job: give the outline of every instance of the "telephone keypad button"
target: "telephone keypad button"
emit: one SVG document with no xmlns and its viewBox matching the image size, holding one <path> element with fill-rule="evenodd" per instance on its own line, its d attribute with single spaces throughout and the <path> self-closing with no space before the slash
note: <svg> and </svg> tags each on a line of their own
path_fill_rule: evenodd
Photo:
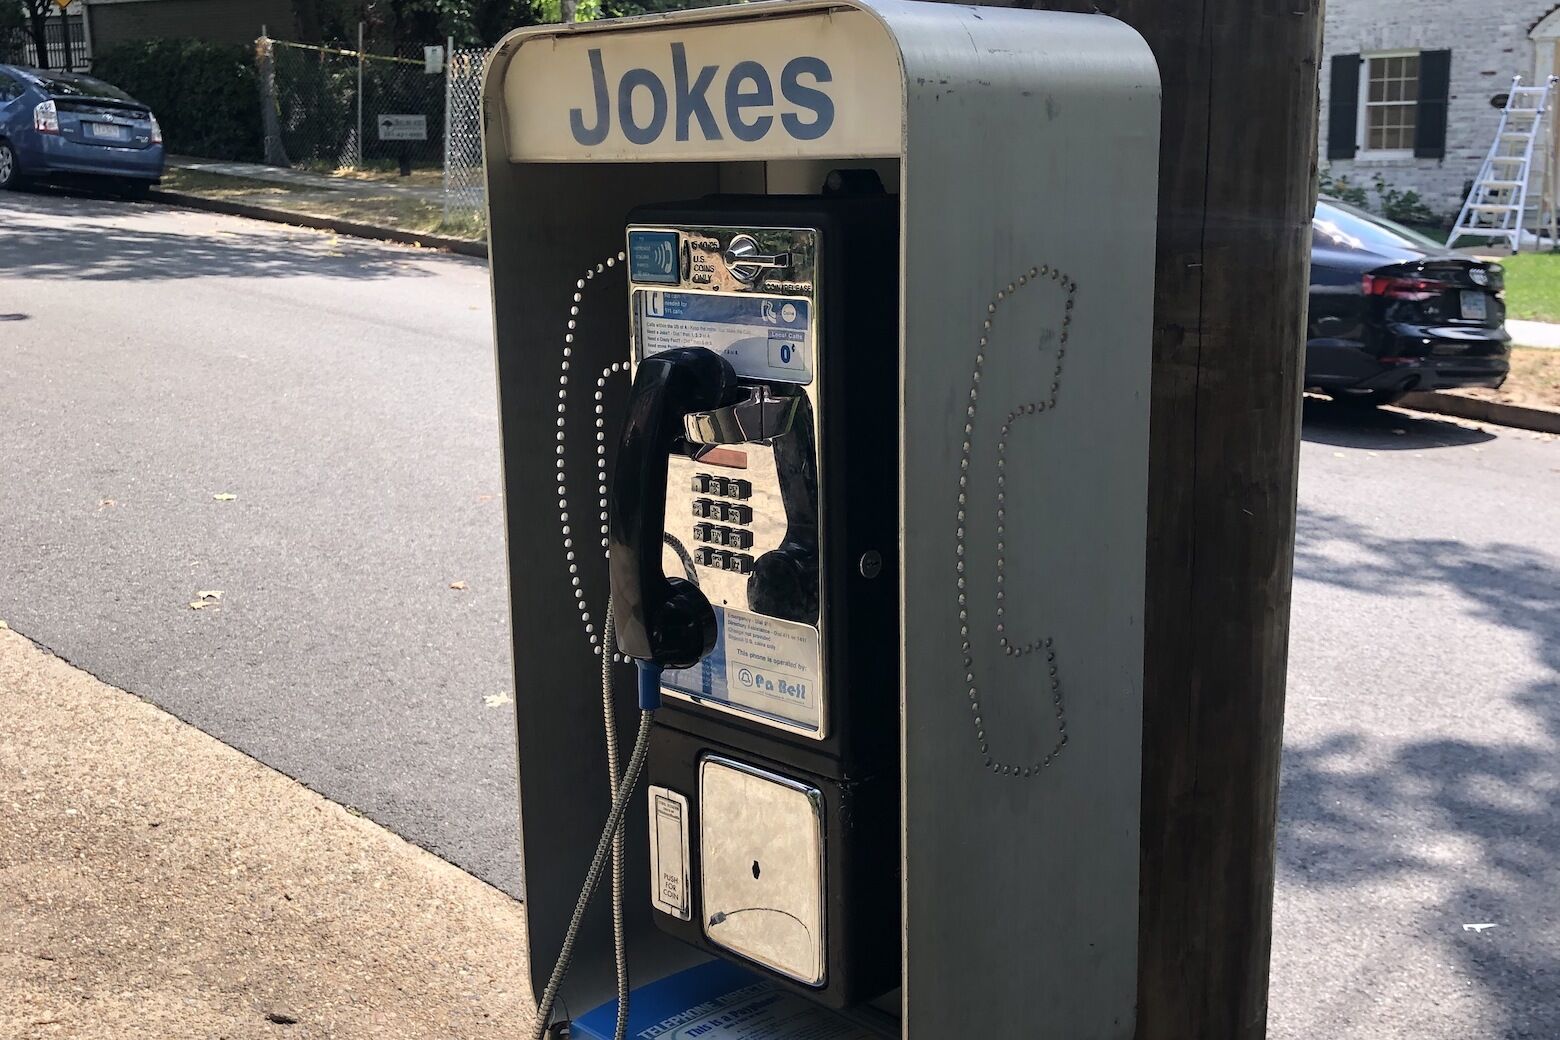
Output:
<svg viewBox="0 0 1560 1040">
<path fill-rule="evenodd" d="M 691 485 L 691 490 L 696 493 L 705 493 L 710 491 L 710 477 L 706 474 L 697 474 L 692 478 Z"/>
<path fill-rule="evenodd" d="M 743 574 L 750 574 L 755 562 L 752 556 L 741 553 L 730 553 L 726 555 L 725 569 L 731 571 Z"/>
<path fill-rule="evenodd" d="M 728 554 L 723 551 L 714 549 L 706 550 L 708 553 L 708 561 L 707 565 L 712 568 L 722 570 L 727 569 L 728 558 Z"/>
<path fill-rule="evenodd" d="M 718 501 L 711 501 L 709 505 L 709 511 L 707 515 L 713 519 L 724 521 L 730 518 L 728 514 L 728 507 L 725 503 Z"/>
<path fill-rule="evenodd" d="M 752 496 L 752 482 L 742 479 L 731 479 L 726 481 L 725 494 L 736 499 L 746 499 Z"/>
<path fill-rule="evenodd" d="M 708 542 L 712 540 L 712 533 L 715 529 L 712 524 L 704 523 L 693 525 L 693 536 L 696 541 L 704 542 Z"/>
<path fill-rule="evenodd" d="M 705 490 L 714 495 L 728 495 L 727 482 L 724 478 L 717 476 L 710 476 L 705 478 L 707 482 L 707 486 Z"/>
<path fill-rule="evenodd" d="M 701 546 L 696 549 L 693 555 L 695 563 L 700 566 L 710 566 L 710 557 L 713 550 L 707 547 Z"/>
<path fill-rule="evenodd" d="M 732 504 L 725 507 L 723 515 L 720 519 L 741 524 L 748 524 L 752 521 L 753 512 L 751 506 Z"/>
<path fill-rule="evenodd" d="M 711 517 L 715 515 L 712 510 L 713 503 L 708 499 L 701 499 L 693 500 L 692 507 L 692 515 L 700 517 Z"/>
<path fill-rule="evenodd" d="M 755 538 L 752 531 L 740 529 L 726 529 L 726 545 L 744 549 L 752 547 Z"/>
</svg>

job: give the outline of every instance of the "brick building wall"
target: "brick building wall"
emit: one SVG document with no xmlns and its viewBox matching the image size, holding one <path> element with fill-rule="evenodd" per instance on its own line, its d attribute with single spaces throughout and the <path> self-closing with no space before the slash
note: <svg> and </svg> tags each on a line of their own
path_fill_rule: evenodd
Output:
<svg viewBox="0 0 1560 1040">
<path fill-rule="evenodd" d="M 99 54 L 116 45 L 131 40 L 157 38 L 192 38 L 221 43 L 249 44 L 259 37 L 262 25 L 276 38 L 291 39 L 296 37 L 292 0 L 86 0 L 93 52 Z"/>
<path fill-rule="evenodd" d="M 1335 177 L 1345 176 L 1354 184 L 1368 187 L 1377 172 L 1395 188 L 1416 190 L 1433 210 L 1452 214 L 1460 207 L 1468 182 L 1476 175 L 1498 127 L 1499 111 L 1491 105 L 1491 98 L 1508 90 L 1513 75 L 1521 74 L 1529 84 L 1535 76 L 1535 48 L 1528 32 L 1558 6 L 1554 0 L 1330 0 L 1326 3 L 1321 84 L 1321 164 Z M 1450 51 L 1450 79 L 1446 113 L 1445 149 L 1443 158 L 1378 158 L 1328 159 L 1330 69 L 1333 55 L 1404 51 Z"/>
</svg>

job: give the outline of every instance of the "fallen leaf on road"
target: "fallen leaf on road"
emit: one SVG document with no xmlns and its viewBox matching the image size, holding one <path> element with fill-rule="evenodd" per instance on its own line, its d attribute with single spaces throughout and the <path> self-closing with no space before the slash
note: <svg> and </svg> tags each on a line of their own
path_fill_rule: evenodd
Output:
<svg viewBox="0 0 1560 1040">
<path fill-rule="evenodd" d="M 197 598 L 201 599 L 220 600 L 224 594 L 224 590 L 203 590 L 196 593 Z"/>
<path fill-rule="evenodd" d="M 513 703 L 513 697 L 507 693 L 485 695 L 483 699 L 486 706 L 492 708 L 496 708 Z"/>
<path fill-rule="evenodd" d="M 1493 923 L 1466 923 L 1462 925 L 1464 931 L 1480 933 L 1498 926 Z"/>
<path fill-rule="evenodd" d="M 213 499 L 220 502 L 224 502 L 236 500 L 237 495 L 232 493 L 222 492 L 222 493 L 213 493 Z"/>
<path fill-rule="evenodd" d="M 223 594 L 223 590 L 203 590 L 196 593 L 197 598 L 189 603 L 190 609 L 199 610 L 220 606 L 220 600 Z"/>
<path fill-rule="evenodd" d="M 100 499 L 99 508 L 111 508 L 116 506 L 117 504 L 116 500 L 109 498 Z"/>
<path fill-rule="evenodd" d="M 467 590 L 467 584 L 463 579 L 449 583 L 449 588 L 456 590 Z"/>
</svg>

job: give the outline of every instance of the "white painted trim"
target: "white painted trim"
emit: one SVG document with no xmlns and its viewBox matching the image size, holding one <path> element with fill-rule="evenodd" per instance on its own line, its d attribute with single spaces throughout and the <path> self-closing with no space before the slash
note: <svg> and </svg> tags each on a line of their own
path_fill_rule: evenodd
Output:
<svg viewBox="0 0 1560 1040">
<path fill-rule="evenodd" d="M 1535 25 L 1528 35 L 1531 41 L 1560 39 L 1560 8 L 1556 8 L 1542 19 Z"/>
<path fill-rule="evenodd" d="M 1415 158 L 1414 149 L 1368 149 L 1367 113 L 1369 106 L 1369 73 L 1371 60 L 1413 56 L 1419 58 L 1423 52 L 1420 48 L 1361 51 L 1357 87 L 1356 160 L 1371 161 L 1410 159 Z M 1416 121 L 1419 115 L 1417 96 L 1414 102 Z"/>
</svg>

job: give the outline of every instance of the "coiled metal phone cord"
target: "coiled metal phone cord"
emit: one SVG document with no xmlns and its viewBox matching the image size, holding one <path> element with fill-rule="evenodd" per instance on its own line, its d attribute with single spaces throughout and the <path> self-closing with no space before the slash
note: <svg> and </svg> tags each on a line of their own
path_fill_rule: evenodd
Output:
<svg viewBox="0 0 1560 1040">
<path fill-rule="evenodd" d="M 625 938 L 623 901 L 624 889 L 623 867 L 626 830 L 620 825 L 615 831 L 611 855 L 611 905 L 618 1002 L 614 1040 L 625 1040 L 628 1021 L 629 985 Z M 611 798 L 616 802 L 620 785 L 619 756 L 614 699 L 614 663 L 612 649 L 616 644 L 613 604 L 609 596 L 605 610 L 601 659 L 602 667 L 603 717 L 605 729 L 605 741 Z"/>
<path fill-rule="evenodd" d="M 622 821 L 647 756 L 654 710 L 641 710 L 639 729 L 626 771 L 618 783 L 614 769 L 614 790 L 611 809 L 568 926 L 558 958 L 539 1003 L 534 1040 L 546 1040 L 558 991 L 572 961 L 574 948 L 586 910 L 606 868 L 609 855 L 614 858 L 615 888 L 620 889 L 621 877 Z M 614 901 L 614 931 L 618 968 L 619 1003 L 616 1036 L 621 1040 L 627 1026 L 626 957 L 622 936 L 620 890 Z M 610 703 L 611 648 L 612 644 L 611 623 L 608 619 L 603 648 L 603 703 Z M 618 753 L 614 727 L 609 721 L 609 761 Z M 611 617 L 610 601 L 607 618 Z"/>
</svg>

